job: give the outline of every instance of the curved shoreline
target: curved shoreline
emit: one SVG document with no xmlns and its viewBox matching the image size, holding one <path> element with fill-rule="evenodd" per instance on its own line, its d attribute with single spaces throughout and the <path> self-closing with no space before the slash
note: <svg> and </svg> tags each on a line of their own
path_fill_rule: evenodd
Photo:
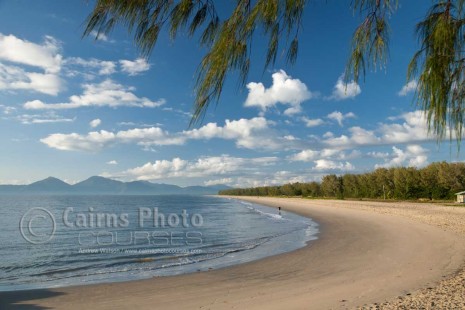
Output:
<svg viewBox="0 0 465 310">
<path fill-rule="evenodd" d="M 353 208 L 331 207 L 331 201 L 317 201 L 300 199 L 233 197 L 293 212 L 313 219 L 320 224 L 319 238 L 303 248 L 287 253 L 240 265 L 199 273 L 134 281 L 48 289 L 0 293 L 0 309 L 6 309 L 29 305 L 38 309 L 46 308 L 87 309 L 125 309 L 131 307 L 145 309 L 159 308 L 164 309 L 227 309 L 236 308 L 259 309 L 299 309 L 304 308 L 319 309 L 355 307 L 368 303 L 381 302 L 430 285 L 455 272 L 461 267 L 465 256 L 465 243 L 462 235 L 403 217 L 395 216 Z"/>
</svg>

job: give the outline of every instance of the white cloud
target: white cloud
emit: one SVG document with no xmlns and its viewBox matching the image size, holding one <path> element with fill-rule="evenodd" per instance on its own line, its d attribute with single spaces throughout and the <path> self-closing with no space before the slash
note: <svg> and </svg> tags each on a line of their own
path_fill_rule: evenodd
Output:
<svg viewBox="0 0 465 310">
<path fill-rule="evenodd" d="M 163 127 L 163 124 L 159 123 L 143 123 L 127 121 L 122 121 L 124 122 L 118 122 L 117 125 L 120 126 L 127 126 L 144 127 Z"/>
<path fill-rule="evenodd" d="M 178 157 L 171 160 L 157 160 L 153 162 L 149 162 L 141 166 L 134 168 L 115 174 L 103 174 L 107 176 L 117 176 L 120 178 L 125 178 L 139 180 L 152 180 L 172 178 L 194 178 L 214 176 L 219 176 L 236 172 L 242 173 L 248 171 L 254 171 L 261 167 L 274 164 L 279 159 L 275 157 L 243 158 L 233 157 L 227 155 L 220 155 L 222 156 L 202 157 L 194 161 L 184 160 Z"/>
<path fill-rule="evenodd" d="M 324 121 L 321 119 L 320 118 L 316 119 L 310 119 L 306 117 L 303 117 L 302 120 L 305 123 L 306 127 L 316 127 L 324 124 Z"/>
<path fill-rule="evenodd" d="M 319 181 L 324 174 L 325 173 L 316 172 L 314 171 L 310 172 L 296 171 L 281 170 L 273 172 L 266 172 L 250 174 L 246 174 L 233 178 L 233 182 L 228 184 L 237 187 L 252 187 L 265 186 L 280 185 L 289 183 Z"/>
<path fill-rule="evenodd" d="M 409 81 L 406 85 L 405 84 L 402 88 L 398 93 L 399 96 L 405 96 L 410 93 L 415 91 L 418 85 L 416 80 L 411 80 L 413 81 Z"/>
<path fill-rule="evenodd" d="M 183 132 L 182 134 L 189 139 L 204 139 L 206 140 L 216 138 L 228 140 L 235 140 L 236 146 L 240 148 L 268 150 L 284 150 L 300 148 L 302 142 L 298 139 L 290 135 L 281 136 L 270 127 L 275 124 L 263 117 L 257 117 L 250 119 L 226 120 L 224 126 L 219 126 L 215 123 L 210 123 L 203 126 L 201 128 Z"/>
<path fill-rule="evenodd" d="M 94 39 L 99 41 L 108 42 L 108 36 L 105 34 L 101 32 L 95 31 L 97 30 L 93 30 L 90 32 L 90 36 L 94 38 Z"/>
<path fill-rule="evenodd" d="M 381 144 L 382 142 L 381 138 L 377 137 L 373 131 L 366 130 L 357 126 L 349 128 L 350 136 L 342 135 L 338 137 L 330 137 L 323 141 L 323 143 L 331 146 L 332 147 L 351 147 L 359 145 L 372 145 Z"/>
<path fill-rule="evenodd" d="M 82 135 L 75 133 L 67 134 L 55 133 L 57 134 L 52 134 L 40 140 L 43 143 L 52 148 L 67 151 L 79 151 L 96 152 L 103 148 L 119 143 L 135 143 L 142 146 L 161 145 L 180 145 L 184 144 L 186 139 L 184 137 L 170 136 L 169 133 L 157 127 L 151 127 L 149 128 L 138 128 L 121 131 L 115 133 L 103 130 L 90 132 L 86 135 Z"/>
<path fill-rule="evenodd" d="M 327 137 L 321 142 L 332 147 L 351 147 L 359 145 L 380 145 L 406 143 L 414 143 L 434 140 L 435 136 L 429 136 L 426 119 L 424 113 L 419 110 L 411 112 L 405 113 L 397 117 L 390 117 L 389 120 L 402 120 L 402 123 L 382 123 L 374 130 L 368 130 L 357 126 L 349 128 L 349 135 L 342 135 L 338 137 L 330 136 Z"/>
<path fill-rule="evenodd" d="M 300 148 L 301 141 L 290 136 L 280 137 L 270 128 L 271 122 L 262 117 L 251 118 L 253 119 L 226 120 L 224 126 L 219 126 L 215 123 L 209 123 L 199 128 L 180 132 L 171 133 L 158 127 L 141 128 L 137 128 L 115 132 L 102 131 L 98 132 L 91 132 L 86 135 L 82 135 L 75 133 L 67 134 L 55 133 L 40 140 L 50 147 L 61 150 L 86 151 L 96 151 L 104 147 L 119 143 L 135 143 L 142 146 L 182 145 L 191 140 L 205 140 L 218 139 L 231 140 L 235 141 L 236 146 L 242 148 L 272 150 L 283 150 Z"/>
<path fill-rule="evenodd" d="M 412 167 L 424 167 L 428 162 L 427 154 L 427 150 L 419 145 L 407 145 L 405 150 L 400 149 L 394 146 L 392 149 L 393 151 L 389 158 L 386 158 L 384 164 L 379 164 L 375 165 L 375 168 L 385 167 L 384 168 L 405 166 Z"/>
<path fill-rule="evenodd" d="M 208 123 L 200 128 L 182 132 L 184 136 L 190 139 L 210 139 L 217 138 L 236 141 L 236 146 L 251 149 L 274 149 L 280 147 L 280 142 L 286 141 L 293 142 L 284 138 L 278 139 L 274 136 L 273 136 L 269 127 L 270 122 L 263 117 L 256 117 L 251 119 L 226 120 L 224 126 L 219 126 L 215 123 Z"/>
<path fill-rule="evenodd" d="M 119 62 L 121 66 L 122 71 L 127 73 L 132 76 L 139 74 L 150 69 L 150 65 L 145 58 L 139 58 L 133 61 L 127 60 L 120 60 Z"/>
<path fill-rule="evenodd" d="M 65 59 L 65 63 L 69 66 L 76 65 L 84 67 L 86 70 L 86 74 L 89 74 L 88 70 L 93 69 L 97 70 L 97 74 L 102 75 L 108 75 L 112 74 L 116 72 L 116 63 L 112 61 L 106 61 L 93 58 L 89 59 L 85 59 L 78 57 L 71 57 Z M 71 75 L 75 74 L 75 72 L 71 71 Z"/>
<path fill-rule="evenodd" d="M 379 152 L 371 151 L 373 152 L 368 152 L 367 155 L 371 157 L 380 159 L 384 159 L 388 157 L 389 157 L 389 153 L 385 152 Z"/>
<path fill-rule="evenodd" d="M 111 160 L 107 162 L 106 163 L 106 164 L 111 165 L 116 165 L 119 163 L 115 160 Z"/>
<path fill-rule="evenodd" d="M 106 42 L 112 43 L 116 42 L 114 40 L 110 40 L 107 35 L 101 32 L 100 33 L 97 31 L 93 30 L 90 32 L 90 36 L 94 38 L 96 40 Z"/>
<path fill-rule="evenodd" d="M 56 114 L 52 112 L 53 113 L 47 113 L 39 115 L 40 114 L 24 114 L 16 116 L 15 119 L 22 123 L 26 125 L 35 124 L 59 123 L 66 123 L 73 122 L 77 119 L 75 118 L 66 118 L 62 116 Z"/>
<path fill-rule="evenodd" d="M 357 150 L 353 150 L 349 153 L 344 152 L 343 150 L 337 149 L 324 148 L 323 150 L 318 150 L 307 149 L 287 157 L 288 160 L 293 161 L 298 161 L 307 162 L 314 161 L 317 159 L 323 159 L 327 160 L 330 159 L 345 160 L 357 158 L 361 156 L 361 152 Z"/>
<path fill-rule="evenodd" d="M 0 34 L 0 60 L 2 60 L 20 64 L 27 65 L 44 69 L 46 73 L 54 74 L 59 72 L 61 68 L 62 56 L 58 53 L 60 49 L 60 45 L 57 40 L 50 36 L 46 36 L 44 42 L 40 44 L 33 43 L 26 40 L 19 39 L 13 35 L 6 35 Z"/>
<path fill-rule="evenodd" d="M 181 145 L 185 143 L 185 138 L 178 136 L 170 135 L 170 133 L 158 127 L 151 127 L 147 128 L 137 128 L 131 129 L 124 131 L 120 131 L 115 134 L 115 138 L 116 138 L 118 142 L 126 143 L 130 143 L 134 142 L 140 145 L 150 146 L 151 145 Z"/>
<path fill-rule="evenodd" d="M 295 114 L 301 112 L 301 103 L 306 100 L 311 99 L 313 95 L 308 89 L 306 85 L 298 79 L 293 79 L 282 70 L 271 75 L 273 82 L 271 87 L 267 88 L 261 83 L 249 82 L 247 86 L 249 93 L 244 105 L 247 107 L 258 107 L 263 113 L 269 108 L 276 106 L 278 103 L 290 106 L 285 110 L 284 114 L 289 115 Z"/>
<path fill-rule="evenodd" d="M 52 134 L 40 140 L 43 143 L 47 145 L 52 148 L 65 151 L 90 151 L 88 152 L 96 151 L 102 148 L 115 141 L 115 134 L 107 131 L 102 130 L 99 132 L 90 132 L 87 136 L 82 136 L 76 133 L 66 134 L 56 133 L 58 134 Z"/>
<path fill-rule="evenodd" d="M 361 89 L 359 85 L 354 81 L 348 82 L 350 83 L 345 84 L 341 76 L 334 87 L 332 95 L 327 99 L 336 100 L 342 100 L 355 98 L 357 96 L 361 93 Z"/>
<path fill-rule="evenodd" d="M 62 61 L 62 57 L 59 53 L 60 45 L 53 37 L 47 36 L 42 44 L 38 44 L 17 38 L 13 35 L 6 35 L 0 34 L 0 65 L 0 89 L 9 90 L 29 90 L 51 95 L 57 95 L 61 89 L 62 83 L 58 75 L 61 69 Z M 35 67 L 44 70 L 43 72 L 35 72 L 27 71 L 25 66 Z"/>
<path fill-rule="evenodd" d="M 345 171 L 350 171 L 355 169 L 355 167 L 349 162 L 338 162 L 330 160 L 324 159 L 320 159 L 315 161 L 314 160 L 315 165 L 312 169 L 319 171 L 328 171 L 332 170 Z"/>
<path fill-rule="evenodd" d="M 61 89 L 62 83 L 58 75 L 54 74 L 46 73 L 28 72 L 21 68 L 16 66 L 10 66 L 0 63 L 0 89 L 7 90 L 29 90 L 51 95 L 57 95 Z"/>
<path fill-rule="evenodd" d="M 3 110 L 3 114 L 7 115 L 11 114 L 16 111 L 16 107 L 8 106 L 7 106 L 0 104 L 0 108 Z"/>
<path fill-rule="evenodd" d="M 428 136 L 428 131 L 427 122 L 425 114 L 422 111 L 419 110 L 402 114 L 399 118 L 405 121 L 401 124 L 382 124 L 379 130 L 382 134 L 382 139 L 387 143 L 405 143 L 417 141 L 425 141 L 429 140 L 433 138 Z"/>
<path fill-rule="evenodd" d="M 99 119 L 95 119 L 91 121 L 90 120 L 89 126 L 93 128 L 94 128 L 98 127 L 101 123 L 101 120 Z"/>
<path fill-rule="evenodd" d="M 222 179 L 217 179 L 204 181 L 204 185 L 207 186 L 219 185 L 223 185 L 232 184 L 234 182 L 233 179 L 234 178 L 220 178 Z"/>
<path fill-rule="evenodd" d="M 327 118 L 337 121 L 340 126 L 342 127 L 343 125 L 343 121 L 348 118 L 355 118 L 356 116 L 355 114 L 351 112 L 344 114 L 338 111 L 335 111 L 327 115 Z"/>
<path fill-rule="evenodd" d="M 282 138 L 289 141 L 293 141 L 300 140 L 300 139 L 292 135 L 287 135 Z"/>
<path fill-rule="evenodd" d="M 101 107 L 105 106 L 112 107 L 126 106 L 131 107 L 147 107 L 151 108 L 160 106 L 165 103 L 164 99 L 157 101 L 152 101 L 145 97 L 138 97 L 132 92 L 135 89 L 131 87 L 126 87 L 111 80 L 108 79 L 98 84 L 84 84 L 83 86 L 84 90 L 82 95 L 74 95 L 69 98 L 69 102 L 61 103 L 45 103 L 40 100 L 29 101 L 24 104 L 24 108 L 29 109 L 70 109 L 94 106 Z"/>
<path fill-rule="evenodd" d="M 306 162 L 311 161 L 318 157 L 321 154 L 319 153 L 321 152 L 309 149 L 308 150 L 304 150 L 296 154 L 289 156 L 289 158 L 288 159 L 292 161 L 302 161 Z"/>
</svg>

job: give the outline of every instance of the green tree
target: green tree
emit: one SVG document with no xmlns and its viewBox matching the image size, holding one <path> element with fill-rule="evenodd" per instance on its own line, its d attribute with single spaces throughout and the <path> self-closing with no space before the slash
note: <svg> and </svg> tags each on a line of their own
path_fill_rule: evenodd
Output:
<svg viewBox="0 0 465 310">
<path fill-rule="evenodd" d="M 280 187 L 280 189 L 281 193 L 286 196 L 295 196 L 294 191 L 294 189 L 292 185 L 290 184 L 286 184 Z"/>
<path fill-rule="evenodd" d="M 334 175 L 328 175 L 324 176 L 322 180 L 321 187 L 322 194 L 326 197 L 333 197 L 342 198 L 343 196 L 343 192 L 342 179 L 337 176 L 333 174 Z"/>
<path fill-rule="evenodd" d="M 185 31 L 191 36 L 198 33 L 201 45 L 208 49 L 198 68 L 196 83 L 195 109 L 191 124 L 201 119 L 209 104 L 219 100 L 226 77 L 231 71 L 239 71 L 242 86 L 246 81 L 250 65 L 251 46 L 256 30 L 263 31 L 268 38 L 264 68 L 274 64 L 279 50 L 283 49 L 289 62 L 293 64 L 297 56 L 302 17 L 308 0 L 235 0 L 235 7 L 222 19 L 217 12 L 216 6 L 221 5 L 221 1 L 207 0 L 98 0 L 87 20 L 84 35 L 90 35 L 94 29 L 98 33 L 108 33 L 118 24 L 125 27 L 133 34 L 135 42 L 145 56 L 149 55 L 156 43 L 160 32 L 166 29 L 174 40 L 179 32 Z M 417 35 L 421 45 L 419 50 L 413 57 L 408 69 L 408 80 L 418 79 L 415 101 L 426 113 L 430 130 L 441 140 L 447 133 L 452 138 L 454 134 L 460 139 L 462 133 L 465 95 L 464 88 L 465 40 L 464 31 L 465 19 L 464 0 L 433 0 L 432 5 L 424 20 L 417 25 Z M 350 2 L 353 9 L 365 17 L 359 26 L 355 29 L 345 75 L 346 83 L 352 79 L 358 81 L 361 76 L 365 76 L 366 70 L 385 66 L 389 49 L 389 16 L 395 12 L 398 5 L 399 0 L 354 0 Z M 454 130 L 447 130 L 449 125 Z"/>
<path fill-rule="evenodd" d="M 360 197 L 360 185 L 358 181 L 358 177 L 355 175 L 349 174 L 345 174 L 342 178 L 344 197 L 347 197 L 356 198 Z"/>
</svg>

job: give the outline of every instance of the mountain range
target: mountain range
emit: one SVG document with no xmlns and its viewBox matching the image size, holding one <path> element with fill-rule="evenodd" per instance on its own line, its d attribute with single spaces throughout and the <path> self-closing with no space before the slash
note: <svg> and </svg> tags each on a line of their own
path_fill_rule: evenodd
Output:
<svg viewBox="0 0 465 310">
<path fill-rule="evenodd" d="M 64 194 L 87 195 L 98 195 L 102 194 L 113 195 L 210 195 L 217 194 L 219 190 L 229 189 L 230 187 L 224 185 L 202 186 L 193 186 L 181 187 L 176 185 L 153 183 L 146 181 L 140 181 L 124 182 L 97 176 L 93 176 L 83 181 L 72 185 L 57 178 L 51 177 L 26 185 L 0 185 L 0 194 Z"/>
</svg>

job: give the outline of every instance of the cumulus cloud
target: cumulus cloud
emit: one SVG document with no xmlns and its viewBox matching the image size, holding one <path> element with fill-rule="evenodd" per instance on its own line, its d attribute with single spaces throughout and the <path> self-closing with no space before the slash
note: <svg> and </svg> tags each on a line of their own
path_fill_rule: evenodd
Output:
<svg viewBox="0 0 465 310">
<path fill-rule="evenodd" d="M 375 168 L 379 168 L 382 167 L 386 168 L 395 167 L 405 166 L 412 167 L 423 167 L 427 165 L 428 161 L 427 154 L 427 150 L 419 145 L 407 145 L 405 149 L 403 150 L 394 146 L 392 149 L 392 153 L 385 160 L 385 164 L 379 164 L 375 165 Z"/>
<path fill-rule="evenodd" d="M 181 145 L 185 143 L 185 138 L 181 136 L 181 137 L 172 136 L 167 132 L 157 127 L 152 127 L 148 128 L 136 128 L 123 131 L 119 131 L 115 133 L 104 130 L 90 132 L 84 136 L 76 133 L 67 134 L 55 133 L 57 134 L 52 134 L 40 140 L 43 143 L 52 148 L 65 151 L 81 151 L 94 152 L 109 146 L 120 143 L 135 143 L 142 146 L 159 145 Z"/>
<path fill-rule="evenodd" d="M 111 165 L 116 165 L 119 163 L 115 160 L 111 160 L 107 162 L 106 163 L 106 164 Z"/>
<path fill-rule="evenodd" d="M 382 136 L 381 137 L 384 142 L 393 144 L 398 143 L 418 142 L 423 141 L 432 140 L 436 138 L 428 135 L 428 130 L 426 117 L 423 111 L 417 110 L 418 111 L 408 112 L 403 114 L 398 117 L 398 119 L 403 120 L 402 124 L 395 123 L 391 124 L 381 124 L 379 130 Z"/>
<path fill-rule="evenodd" d="M 27 65 L 44 69 L 46 73 L 58 73 L 61 67 L 62 57 L 59 53 L 60 45 L 57 40 L 50 36 L 46 36 L 44 41 L 42 44 L 38 44 L 23 40 L 12 35 L 6 35 L 0 34 L 0 60 L 2 60 L 20 64 Z"/>
<path fill-rule="evenodd" d="M 296 154 L 289 156 L 288 159 L 292 161 L 302 161 L 306 162 L 311 161 L 318 157 L 320 154 L 320 152 L 315 150 L 307 149 L 309 150 L 304 150 Z"/>
<path fill-rule="evenodd" d="M 313 95 L 308 89 L 306 85 L 298 79 L 293 79 L 282 70 L 272 75 L 272 84 L 270 88 L 266 88 L 262 83 L 251 82 L 247 84 L 249 92 L 246 100 L 244 106 L 249 107 L 257 107 L 263 112 L 272 107 L 274 107 L 278 104 L 281 104 L 289 106 L 284 112 L 287 116 L 301 112 L 301 103 L 306 100 L 311 99 Z"/>
<path fill-rule="evenodd" d="M 206 140 L 216 138 L 228 140 L 235 140 L 236 146 L 238 147 L 250 149 L 265 149 L 270 150 L 281 149 L 285 149 L 294 145 L 299 142 L 288 138 L 276 136 L 270 126 L 273 123 L 262 117 L 257 117 L 250 119 L 226 120 L 224 126 L 219 126 L 215 123 L 210 123 L 203 126 L 201 128 L 183 132 L 182 135 L 189 139 L 202 139 Z"/>
<path fill-rule="evenodd" d="M 324 124 L 325 122 L 321 119 L 320 118 L 314 119 L 310 119 L 306 117 L 303 117 L 302 120 L 305 123 L 306 127 L 316 127 Z"/>
<path fill-rule="evenodd" d="M 86 68 L 86 74 L 88 74 L 90 70 L 96 70 L 97 75 L 108 75 L 112 74 L 116 72 L 116 63 L 112 61 L 106 61 L 93 58 L 88 59 L 84 59 L 79 57 L 69 57 L 71 58 L 66 58 L 64 62 L 68 66 L 80 66 Z M 71 76 L 77 73 L 74 71 L 69 71 Z"/>
<path fill-rule="evenodd" d="M 10 66 L 0 63 L 0 89 L 7 90 L 28 90 L 50 95 L 57 95 L 61 89 L 62 83 L 58 75 L 48 73 L 28 72 L 17 66 Z"/>
<path fill-rule="evenodd" d="M 83 94 L 79 95 L 74 95 L 70 97 L 68 102 L 62 103 L 45 103 L 39 100 L 28 101 L 23 105 L 25 109 L 32 109 L 36 110 L 41 109 L 70 109 L 93 106 L 100 107 L 117 107 L 121 106 L 136 107 L 147 107 L 151 108 L 160 106 L 166 102 L 162 99 L 157 101 L 153 101 L 145 97 L 138 97 L 133 93 L 134 89 L 133 87 L 126 87 L 109 79 L 97 84 L 83 84 Z"/>
<path fill-rule="evenodd" d="M 119 61 L 121 68 L 122 71 L 127 73 L 131 76 L 137 75 L 141 73 L 150 69 L 150 65 L 145 58 L 139 58 L 133 61 L 129 60 L 121 60 Z"/>
<path fill-rule="evenodd" d="M 95 128 L 97 127 L 101 124 L 101 120 L 99 119 L 95 119 L 93 120 L 89 123 L 90 127 Z"/>
<path fill-rule="evenodd" d="M 406 85 L 405 84 L 402 88 L 398 93 L 399 96 L 405 96 L 412 92 L 414 92 L 417 88 L 418 84 L 416 80 L 411 80 L 413 81 L 409 81 Z"/>
<path fill-rule="evenodd" d="M 323 143 L 329 145 L 333 147 L 348 147 L 360 145 L 370 145 L 381 144 L 382 142 L 381 138 L 377 137 L 374 131 L 367 130 L 357 126 L 349 128 L 350 136 L 342 135 L 338 137 L 330 137 L 323 141 Z"/>
<path fill-rule="evenodd" d="M 102 130 L 99 132 L 91 132 L 84 136 L 80 135 L 76 133 L 66 134 L 56 133 L 58 134 L 52 134 L 40 140 L 43 143 L 52 148 L 65 151 L 90 151 L 88 152 L 96 151 L 102 148 L 115 141 L 115 134 L 107 131 Z"/>
<path fill-rule="evenodd" d="M 267 166 L 272 165 L 279 159 L 275 157 L 241 158 L 225 155 L 220 156 L 202 157 L 191 161 L 182 159 L 177 157 L 170 160 L 157 160 L 153 162 L 149 162 L 141 166 L 137 167 L 112 175 L 106 174 L 109 176 L 117 176 L 120 178 L 126 178 L 136 180 L 152 180 L 172 178 L 191 178 L 215 176 L 219 176 L 231 173 L 238 172 L 252 171 L 256 170 L 261 166 Z"/>
<path fill-rule="evenodd" d="M 309 162 L 314 161 L 318 159 L 323 159 L 327 160 L 330 159 L 343 160 L 347 160 L 357 158 L 359 158 L 361 155 L 360 151 L 356 150 L 352 150 L 351 152 L 346 152 L 340 149 L 336 149 L 324 148 L 325 149 L 318 150 L 306 149 L 302 151 L 292 155 L 288 156 L 287 159 L 291 161 L 296 161 Z"/>
<path fill-rule="evenodd" d="M 60 45 L 53 37 L 47 36 L 42 44 L 37 44 L 18 38 L 13 35 L 6 35 L 0 34 L 0 61 L 7 62 L 10 64 L 0 63 L 0 89 L 11 90 L 28 90 L 42 93 L 50 95 L 57 95 L 62 87 L 62 82 L 58 75 L 61 69 L 62 61 L 62 57 L 59 53 Z M 28 71 L 27 66 L 41 69 L 44 72 Z"/>
<path fill-rule="evenodd" d="M 215 139 L 234 140 L 237 147 L 251 149 L 279 150 L 294 149 L 302 142 L 297 139 L 291 139 L 290 136 L 282 137 L 276 134 L 270 126 L 271 122 L 262 117 L 257 117 L 252 119 L 226 120 L 224 125 L 220 126 L 216 123 L 209 123 L 199 128 L 185 131 L 171 133 L 162 129 L 159 127 L 137 128 L 115 132 L 110 132 L 102 130 L 98 132 L 91 132 L 86 135 L 81 135 L 76 133 L 66 134 L 58 133 L 49 135 L 45 138 L 41 139 L 41 142 L 54 149 L 73 151 L 96 151 L 104 147 L 119 143 L 134 143 L 143 146 L 184 145 L 188 140 L 208 140 Z"/>
<path fill-rule="evenodd" d="M 396 122 L 392 123 L 382 123 L 374 130 L 368 130 L 357 126 L 349 128 L 349 134 L 336 137 L 334 136 L 330 136 L 322 140 L 323 144 L 333 147 L 351 147 L 361 145 L 380 145 L 406 143 L 414 143 L 428 141 L 436 138 L 428 135 L 428 131 L 426 119 L 423 112 L 419 110 L 411 112 L 406 113 L 394 118 L 389 118 L 389 120 L 394 121 L 401 120 L 401 123 Z"/>
<path fill-rule="evenodd" d="M 340 100 L 352 99 L 359 95 L 361 93 L 361 89 L 359 85 L 354 81 L 348 82 L 350 83 L 345 84 L 341 76 L 336 83 L 334 87 L 332 95 L 327 99 L 335 100 L 339 101 Z"/>
<path fill-rule="evenodd" d="M 350 171 L 355 169 L 355 167 L 349 162 L 338 162 L 330 160 L 324 159 L 314 160 L 315 165 L 312 170 L 323 171 L 329 171 L 333 170 L 342 171 Z"/>
<path fill-rule="evenodd" d="M 355 114 L 351 112 L 344 114 L 338 111 L 335 111 L 327 115 L 327 118 L 337 121 L 340 126 L 342 127 L 343 125 L 343 121 L 348 118 L 355 118 L 356 116 Z"/>
</svg>

